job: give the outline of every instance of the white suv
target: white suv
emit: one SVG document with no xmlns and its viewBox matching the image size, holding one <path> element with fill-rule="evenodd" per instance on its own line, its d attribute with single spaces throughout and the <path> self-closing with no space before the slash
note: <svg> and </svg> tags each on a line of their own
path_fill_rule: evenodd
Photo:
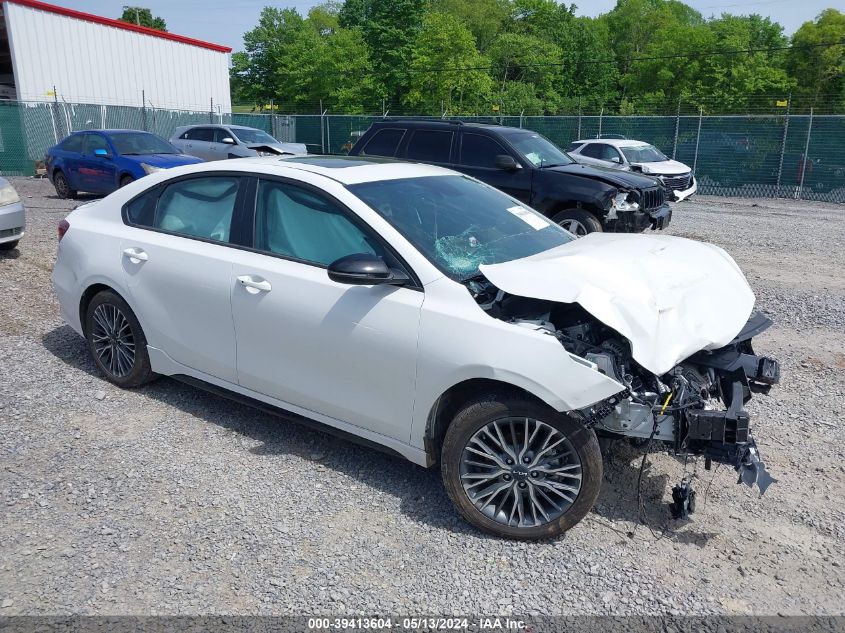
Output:
<svg viewBox="0 0 845 633">
<path fill-rule="evenodd" d="M 581 163 L 643 173 L 657 178 L 663 184 L 668 200 L 679 201 L 687 199 L 697 191 L 697 182 L 691 168 L 683 163 L 669 158 L 653 145 L 640 141 L 625 139 L 601 138 L 575 141 L 568 147 L 568 152 L 576 161 Z"/>
<path fill-rule="evenodd" d="M 461 513 L 476 526 L 502 536 L 528 539 L 555 536 L 583 519 L 599 493 L 603 473 L 598 438 L 638 437 L 665 442 L 679 454 L 703 454 L 741 469 L 748 483 L 767 484 L 742 405 L 752 390 L 765 391 L 777 378 L 777 363 L 752 355 L 750 337 L 768 325 L 764 317 L 751 317 L 754 295 L 733 260 L 718 247 L 674 237 L 597 233 L 578 239 L 515 199 L 467 176 L 437 167 L 355 157 L 252 158 L 175 168 L 149 176 L 72 212 L 59 226 L 60 244 L 53 279 L 64 319 L 86 339 L 95 362 L 110 382 L 135 388 L 161 374 L 242 397 L 375 444 L 425 467 L 440 463 L 446 490 Z"/>
</svg>

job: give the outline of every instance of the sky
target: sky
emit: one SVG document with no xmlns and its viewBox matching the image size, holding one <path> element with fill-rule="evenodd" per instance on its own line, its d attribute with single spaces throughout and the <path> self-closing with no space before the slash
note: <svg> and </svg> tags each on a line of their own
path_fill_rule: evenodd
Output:
<svg viewBox="0 0 845 633">
<path fill-rule="evenodd" d="M 236 51 L 242 49 L 242 35 L 256 25 L 261 8 L 270 5 L 286 8 L 295 8 L 303 14 L 322 0 L 284 0 L 280 2 L 269 0 L 129 0 L 133 4 L 150 8 L 153 14 L 164 18 L 171 32 L 232 47 Z M 767 16 L 783 25 L 787 35 L 791 35 L 803 22 L 814 19 L 823 9 L 839 4 L 840 0 L 759 0 L 748 2 L 739 2 L 735 0 L 686 0 L 687 4 L 698 10 L 706 17 L 723 13 L 743 14 L 756 13 Z M 113 18 L 120 17 L 125 0 L 45 0 L 51 3 L 82 11 Z M 595 16 L 608 11 L 615 5 L 616 0 L 583 0 L 576 13 L 582 15 Z"/>
</svg>

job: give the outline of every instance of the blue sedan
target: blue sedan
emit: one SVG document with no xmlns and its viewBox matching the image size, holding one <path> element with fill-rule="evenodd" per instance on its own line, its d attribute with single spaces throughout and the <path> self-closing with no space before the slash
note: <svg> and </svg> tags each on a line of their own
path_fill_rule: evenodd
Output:
<svg viewBox="0 0 845 633">
<path fill-rule="evenodd" d="M 145 175 L 161 169 L 202 162 L 197 158 L 183 154 L 166 140 L 152 133 L 133 130 L 92 130 L 72 134 L 48 150 L 46 158 L 47 173 L 60 198 L 72 198 L 80 191 L 101 194 L 107 194 Z"/>
</svg>

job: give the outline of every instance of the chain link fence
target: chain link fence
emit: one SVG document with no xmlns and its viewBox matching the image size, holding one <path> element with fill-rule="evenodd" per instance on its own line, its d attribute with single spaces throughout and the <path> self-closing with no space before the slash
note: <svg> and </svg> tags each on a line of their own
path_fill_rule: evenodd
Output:
<svg viewBox="0 0 845 633">
<path fill-rule="evenodd" d="M 811 112 L 806 114 L 710 115 L 636 115 L 502 116 L 458 117 L 465 121 L 501 124 L 538 131 L 563 148 L 579 138 L 613 135 L 650 142 L 668 155 L 694 168 L 701 194 L 750 197 L 779 197 L 845 203 L 845 115 L 815 115 Z M 322 115 L 233 114 L 82 104 L 0 102 L 0 175 L 32 175 L 48 149 L 73 130 L 130 128 L 151 131 L 168 139 L 178 126 L 207 123 L 227 123 L 260 128 L 280 140 L 305 143 L 311 153 L 345 154 L 378 116 Z"/>
</svg>

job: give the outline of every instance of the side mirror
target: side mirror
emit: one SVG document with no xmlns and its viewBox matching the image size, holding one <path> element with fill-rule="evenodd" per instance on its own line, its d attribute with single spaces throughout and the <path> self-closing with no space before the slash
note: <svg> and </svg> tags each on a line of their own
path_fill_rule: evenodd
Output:
<svg viewBox="0 0 845 633">
<path fill-rule="evenodd" d="M 329 264 L 327 271 L 330 279 L 338 283 L 353 285 L 378 285 L 382 284 L 403 285 L 408 282 L 408 277 L 403 273 L 389 268 L 382 258 L 372 254 L 361 253 L 344 256 Z"/>
<path fill-rule="evenodd" d="M 222 143 L 233 145 L 236 144 L 235 140 L 231 137 L 225 137 L 222 139 Z"/>
<path fill-rule="evenodd" d="M 509 171 L 513 171 L 522 168 L 519 164 L 512 156 L 508 155 L 497 155 L 495 158 L 495 164 L 496 168 Z"/>
<path fill-rule="evenodd" d="M 94 155 L 100 157 L 109 157 L 109 154 L 108 150 L 102 148 L 98 148 L 94 150 Z"/>
</svg>

